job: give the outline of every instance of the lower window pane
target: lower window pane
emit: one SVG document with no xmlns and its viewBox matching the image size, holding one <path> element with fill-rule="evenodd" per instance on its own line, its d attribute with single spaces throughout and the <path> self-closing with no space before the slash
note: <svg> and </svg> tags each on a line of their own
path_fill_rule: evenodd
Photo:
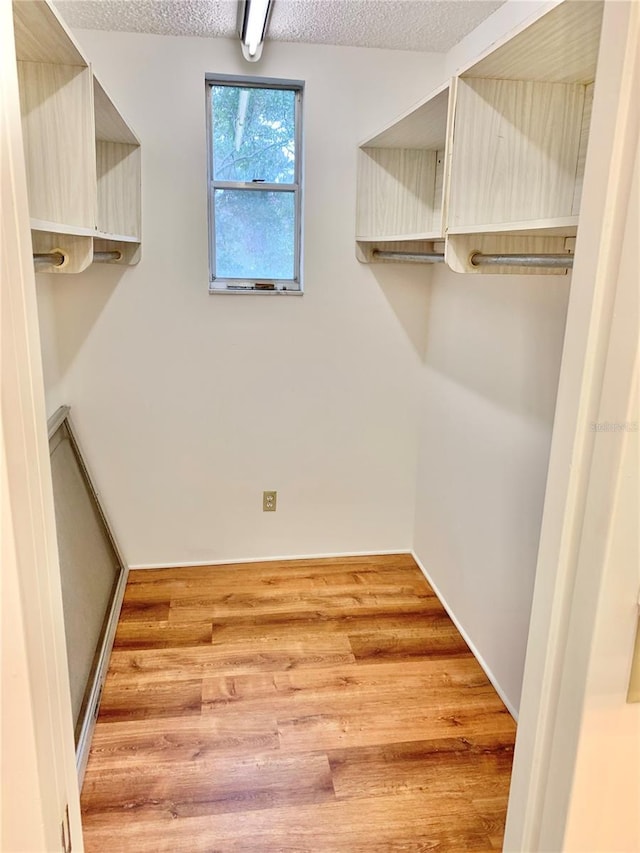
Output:
<svg viewBox="0 0 640 853">
<path fill-rule="evenodd" d="M 295 196 L 294 192 L 216 189 L 214 195 L 216 278 L 227 279 L 279 279 L 290 280 L 294 278 L 295 232 Z"/>
</svg>

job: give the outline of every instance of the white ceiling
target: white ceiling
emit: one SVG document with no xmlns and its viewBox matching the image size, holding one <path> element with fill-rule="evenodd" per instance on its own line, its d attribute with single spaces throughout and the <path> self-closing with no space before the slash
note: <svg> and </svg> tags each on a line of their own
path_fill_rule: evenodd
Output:
<svg viewBox="0 0 640 853">
<path fill-rule="evenodd" d="M 275 0 L 267 40 L 273 40 L 407 50 L 445 52 L 500 6 L 505 0 Z M 234 37 L 236 24 L 236 0 L 58 0 L 56 4 L 66 21 L 73 27 L 79 28 L 152 33 L 170 35 L 212 37 Z"/>
</svg>

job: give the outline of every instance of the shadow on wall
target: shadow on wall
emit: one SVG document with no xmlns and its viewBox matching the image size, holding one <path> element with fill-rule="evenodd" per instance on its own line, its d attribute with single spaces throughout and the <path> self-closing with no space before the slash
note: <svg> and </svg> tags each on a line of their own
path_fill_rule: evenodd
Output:
<svg viewBox="0 0 640 853">
<path fill-rule="evenodd" d="M 425 361 L 427 348 L 429 317 L 429 300 L 431 269 L 423 264 L 410 264 L 406 263 L 388 264 L 377 263 L 368 266 L 386 299 L 403 328 L 421 362 Z"/>
<path fill-rule="evenodd" d="M 36 284 L 45 382 L 48 386 L 62 380 L 115 291 L 128 267 L 116 264 L 94 264 L 85 271 L 76 275 L 36 274 Z"/>
<path fill-rule="evenodd" d="M 431 287 L 430 314 L 425 360 L 429 367 L 475 394 L 511 411 L 517 411 L 537 420 L 548 421 L 553 418 L 571 280 L 571 276 L 469 275 L 453 273 L 446 267 L 434 270 Z"/>
</svg>

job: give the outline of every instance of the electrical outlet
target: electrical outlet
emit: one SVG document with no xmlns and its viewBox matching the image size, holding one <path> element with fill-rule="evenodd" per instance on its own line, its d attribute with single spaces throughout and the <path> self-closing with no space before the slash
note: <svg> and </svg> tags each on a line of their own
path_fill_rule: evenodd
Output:
<svg viewBox="0 0 640 853">
<path fill-rule="evenodd" d="M 263 512 L 276 512 L 277 496 L 277 491 L 263 491 Z"/>
</svg>

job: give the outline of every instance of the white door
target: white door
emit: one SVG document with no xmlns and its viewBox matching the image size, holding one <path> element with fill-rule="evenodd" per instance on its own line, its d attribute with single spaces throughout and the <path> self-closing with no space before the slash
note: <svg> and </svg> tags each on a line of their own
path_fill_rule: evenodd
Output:
<svg viewBox="0 0 640 853">
<path fill-rule="evenodd" d="M 22 143 L 11 4 L 0 1 L 0 372 L 1 394 L 0 458 L 2 578 L 2 697 L 2 816 L 0 849 L 14 853 L 46 853 L 63 850 L 83 851 L 62 607 L 49 458 L 35 290 Z"/>
<path fill-rule="evenodd" d="M 605 2 L 594 106 L 546 493 L 505 842 L 506 851 L 593 851 L 615 853 L 640 850 L 640 706 L 625 704 L 638 614 L 637 605 L 640 582 L 638 563 L 638 280 L 640 267 L 638 205 L 640 195 L 638 153 L 640 117 L 640 2 Z"/>
<path fill-rule="evenodd" d="M 577 853 L 599 853 L 604 850 L 628 853 L 640 850 L 640 703 L 629 704 L 627 696 L 639 614 L 640 567 L 638 531 L 640 473 L 638 391 L 638 297 L 640 214 L 640 145 L 637 152 L 619 273 L 610 342 L 598 419 L 592 426 L 596 434 L 580 548 L 579 571 L 576 580 L 552 755 L 561 755 L 561 741 L 577 741 L 574 775 L 569 794 L 563 849 Z M 552 780 L 557 772 L 552 757 L 550 771 Z"/>
</svg>

